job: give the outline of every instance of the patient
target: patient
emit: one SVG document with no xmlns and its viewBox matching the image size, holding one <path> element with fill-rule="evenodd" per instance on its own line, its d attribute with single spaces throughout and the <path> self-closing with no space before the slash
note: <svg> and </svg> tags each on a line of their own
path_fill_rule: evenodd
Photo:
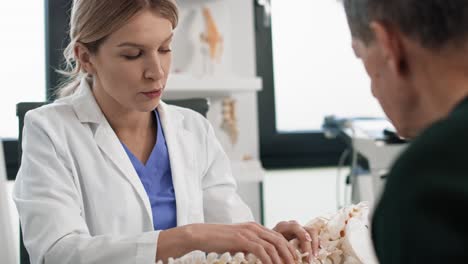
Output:
<svg viewBox="0 0 468 264">
<path fill-rule="evenodd" d="M 373 217 L 372 228 L 374 244 L 380 263 L 466 263 L 468 258 L 468 226 L 464 215 L 468 205 L 468 135 L 468 1 L 460 0 L 343 0 L 353 40 L 353 47 L 357 55 L 362 61 L 372 81 L 372 93 L 376 97 L 401 136 L 413 139 L 411 144 L 396 162 L 390 172 L 384 192 Z"/>
</svg>

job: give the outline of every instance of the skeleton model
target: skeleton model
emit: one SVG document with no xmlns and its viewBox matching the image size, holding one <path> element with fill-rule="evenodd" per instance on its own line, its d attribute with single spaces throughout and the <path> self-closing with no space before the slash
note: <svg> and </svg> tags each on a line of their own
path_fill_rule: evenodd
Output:
<svg viewBox="0 0 468 264">
<path fill-rule="evenodd" d="M 214 69 L 214 61 L 219 62 L 221 58 L 223 47 L 223 39 L 220 33 L 210 10 L 206 7 L 204 7 L 202 12 L 204 17 L 205 23 L 205 32 L 201 34 L 200 38 L 202 42 L 203 42 L 208 46 L 209 50 L 201 49 L 204 56 L 204 69 L 205 73 L 213 73 Z"/>
<path fill-rule="evenodd" d="M 352 205 L 339 210 L 336 214 L 329 216 L 316 218 L 309 222 L 306 226 L 312 226 L 319 230 L 320 248 L 317 259 L 312 259 L 311 264 L 371 264 L 378 263 L 373 252 L 368 227 L 368 215 L 369 209 L 366 203 L 361 203 L 357 205 Z M 169 259 L 167 264 L 256 264 L 261 263 L 254 255 L 250 254 L 246 255 L 239 253 L 233 255 L 226 253 L 220 255 L 215 253 L 206 254 L 200 251 L 195 251 L 177 259 Z M 308 254 L 300 254 L 298 240 L 291 241 L 296 248 L 296 253 L 302 261 L 297 264 L 306 264 L 305 258 Z M 164 264 L 161 260 L 156 264 Z"/>
<path fill-rule="evenodd" d="M 238 139 L 239 131 L 237 123 L 236 110 L 236 103 L 234 99 L 230 98 L 224 98 L 222 104 L 222 122 L 221 127 L 229 136 L 232 145 L 236 144 Z"/>
</svg>

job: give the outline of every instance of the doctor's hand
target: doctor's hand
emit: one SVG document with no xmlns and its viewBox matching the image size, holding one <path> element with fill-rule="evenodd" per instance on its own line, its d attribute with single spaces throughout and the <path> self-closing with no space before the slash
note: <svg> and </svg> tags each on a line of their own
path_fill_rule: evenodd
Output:
<svg viewBox="0 0 468 264">
<path fill-rule="evenodd" d="M 273 229 L 275 231 L 283 235 L 287 240 L 291 240 L 297 238 L 301 249 L 303 253 L 308 253 L 307 259 L 309 263 L 312 257 L 313 256 L 317 257 L 319 250 L 319 241 L 318 230 L 314 229 L 315 228 L 301 226 L 297 221 L 291 220 L 293 221 L 284 221 L 277 224 Z"/>
<path fill-rule="evenodd" d="M 295 263 L 296 256 L 294 247 L 279 233 L 265 227 L 254 222 L 249 223 L 235 224 L 228 225 L 222 224 L 195 224 L 189 225 L 192 230 L 193 236 L 200 250 L 207 252 L 215 252 L 220 253 L 229 252 L 233 254 L 237 252 L 252 253 L 265 264 Z"/>
</svg>

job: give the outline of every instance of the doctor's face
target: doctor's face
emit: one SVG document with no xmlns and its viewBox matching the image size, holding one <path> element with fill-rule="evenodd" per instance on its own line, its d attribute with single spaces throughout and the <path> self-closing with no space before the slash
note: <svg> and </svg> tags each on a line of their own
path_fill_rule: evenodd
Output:
<svg viewBox="0 0 468 264">
<path fill-rule="evenodd" d="M 122 27 L 107 37 L 101 45 L 96 53 L 90 56 L 90 61 L 92 65 L 94 78 L 93 93 L 104 103 L 113 107 L 119 107 L 128 111 L 148 112 L 154 110 L 158 105 L 166 84 L 171 63 L 171 43 L 173 31 L 171 22 L 150 10 L 143 10 L 138 13 Z"/>
</svg>

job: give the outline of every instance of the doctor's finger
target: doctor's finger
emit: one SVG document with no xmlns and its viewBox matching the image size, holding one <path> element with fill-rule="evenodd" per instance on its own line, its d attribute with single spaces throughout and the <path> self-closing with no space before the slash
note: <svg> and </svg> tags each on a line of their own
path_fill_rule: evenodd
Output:
<svg viewBox="0 0 468 264">
<path fill-rule="evenodd" d="M 319 252 L 320 242 L 319 237 L 319 233 L 317 229 L 315 228 L 309 227 L 305 226 L 307 227 L 304 227 L 307 231 L 312 239 L 312 251 L 314 252 L 314 256 L 317 256 Z"/>
<path fill-rule="evenodd" d="M 298 240 L 301 250 L 302 253 L 306 253 L 308 254 L 307 259 L 309 263 L 312 258 L 312 257 L 315 253 L 314 251 L 313 253 L 312 243 L 312 239 L 310 235 L 306 229 L 296 221 L 289 221 L 287 225 L 285 223 L 282 227 L 286 230 L 283 230 L 288 236 L 296 238 Z"/>
<path fill-rule="evenodd" d="M 276 247 L 272 244 L 265 240 L 263 240 L 259 238 L 253 241 L 255 242 L 263 247 L 266 252 L 267 253 L 274 264 L 293 263 L 295 262 L 290 262 L 287 260 L 285 260 L 283 261 Z"/>
<path fill-rule="evenodd" d="M 297 260 L 296 251 L 293 245 L 288 242 L 283 235 L 273 230 L 258 224 L 254 225 L 252 230 L 257 233 L 259 237 L 263 239 L 276 246 L 284 260 L 288 262 Z"/>
<path fill-rule="evenodd" d="M 295 263 L 296 257 L 295 249 L 294 248 L 292 244 L 288 243 L 288 241 L 280 234 L 272 230 L 268 229 L 264 230 L 266 231 L 260 234 L 260 238 L 266 241 L 275 246 L 275 247 L 277 251 L 281 256 L 285 263 Z"/>
<path fill-rule="evenodd" d="M 273 262 L 271 258 L 262 245 L 254 240 L 246 243 L 246 251 L 255 255 L 262 263 L 267 264 L 273 264 Z"/>
</svg>

